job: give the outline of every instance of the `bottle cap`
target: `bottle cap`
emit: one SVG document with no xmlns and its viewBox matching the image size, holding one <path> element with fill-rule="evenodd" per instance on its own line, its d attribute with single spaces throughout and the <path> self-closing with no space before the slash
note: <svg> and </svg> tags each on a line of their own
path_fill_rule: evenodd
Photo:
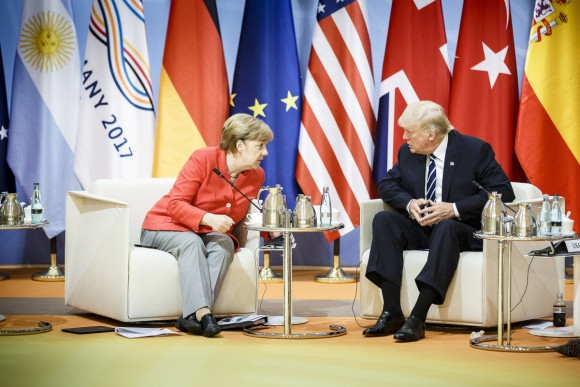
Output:
<svg viewBox="0 0 580 387">
<path fill-rule="evenodd" d="M 563 296 L 563 294 L 561 293 L 557 293 L 557 298 L 562 298 Z"/>
</svg>

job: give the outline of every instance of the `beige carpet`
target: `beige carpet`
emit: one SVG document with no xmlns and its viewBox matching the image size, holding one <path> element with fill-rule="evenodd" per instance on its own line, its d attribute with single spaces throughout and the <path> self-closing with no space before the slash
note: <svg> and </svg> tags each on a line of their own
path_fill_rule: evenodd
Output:
<svg viewBox="0 0 580 387">
<path fill-rule="evenodd" d="M 6 320 L 0 323 L 0 329 L 31 328 L 41 319 L 54 325 L 51 332 L 22 336 L 0 336 L 0 386 L 160 386 L 209 384 L 213 385 L 272 386 L 346 386 L 371 385 L 418 386 L 487 386 L 492 385 L 533 386 L 580 386 L 580 359 L 565 357 L 557 353 L 505 353 L 479 350 L 469 346 L 469 330 L 430 326 L 425 340 L 414 343 L 397 343 L 391 337 L 366 338 L 361 335 L 362 330 L 353 317 L 309 317 L 309 323 L 292 327 L 293 332 L 321 332 L 327 330 L 332 322 L 347 328 L 347 335 L 322 339 L 280 340 L 249 337 L 238 331 L 228 331 L 210 339 L 186 334 L 156 338 L 128 339 L 113 333 L 78 335 L 62 332 L 61 328 L 96 325 L 117 326 L 124 324 L 102 317 L 85 313 L 57 315 L 6 315 Z M 22 297 L 23 303 L 28 299 L 63 297 L 63 283 L 43 283 L 30 280 L 30 271 L 1 269 L 11 274 L 10 280 L 0 282 L 0 313 L 2 313 L 2 299 Z M 297 270 L 294 276 L 293 296 L 297 299 L 335 299 L 350 304 L 354 295 L 355 284 L 320 284 L 312 281 L 313 275 L 321 272 Z M 568 340 L 533 337 L 518 325 L 512 343 L 526 346 L 563 344 Z M 281 284 L 271 284 L 266 287 L 265 301 L 281 297 Z M 373 321 L 359 319 L 360 325 L 370 325 Z M 154 326 L 174 329 L 170 324 Z"/>
</svg>

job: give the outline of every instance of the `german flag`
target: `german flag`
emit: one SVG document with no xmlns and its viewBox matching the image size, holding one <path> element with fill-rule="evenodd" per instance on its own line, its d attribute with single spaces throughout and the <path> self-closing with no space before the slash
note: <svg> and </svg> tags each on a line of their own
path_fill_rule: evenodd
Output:
<svg viewBox="0 0 580 387">
<path fill-rule="evenodd" d="M 176 177 L 184 164 L 194 150 L 208 146 L 216 146 L 220 142 L 222 125 L 228 116 L 229 108 L 228 82 L 215 0 L 172 0 L 162 68 L 160 79 L 160 90 L 155 141 L 153 177 Z"/>
</svg>

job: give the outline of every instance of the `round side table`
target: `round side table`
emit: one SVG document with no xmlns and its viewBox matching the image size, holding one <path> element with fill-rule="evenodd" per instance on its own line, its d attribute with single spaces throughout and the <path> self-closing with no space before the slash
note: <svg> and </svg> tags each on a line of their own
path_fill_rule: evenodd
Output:
<svg viewBox="0 0 580 387">
<path fill-rule="evenodd" d="M 248 230 L 270 232 L 282 232 L 284 241 L 283 256 L 283 279 L 284 301 L 284 333 L 268 332 L 264 332 L 264 327 L 260 327 L 245 329 L 243 333 L 253 337 L 289 339 L 303 338 L 323 338 L 340 336 L 346 334 L 346 328 L 331 323 L 330 327 L 331 331 L 312 333 L 292 333 L 291 329 L 292 323 L 292 300 L 291 296 L 292 278 L 292 233 L 303 232 L 320 232 L 340 230 L 345 225 L 341 223 L 325 227 L 307 227 L 303 228 L 285 227 L 268 227 L 253 223 L 245 223 L 244 225 Z"/>
<path fill-rule="evenodd" d="M 511 342 L 511 254 L 512 242 L 517 241 L 546 241 L 553 242 L 568 239 L 573 239 L 577 237 L 577 233 L 558 237 L 547 237 L 541 236 L 527 237 L 509 236 L 485 234 L 481 231 L 474 232 L 474 237 L 486 240 L 496 240 L 498 244 L 498 297 L 497 304 L 498 326 L 498 334 L 478 337 L 470 340 L 470 345 L 479 349 L 499 351 L 520 352 L 534 352 L 553 351 L 555 347 L 547 346 L 528 347 L 522 346 L 513 346 Z M 504 295 L 503 288 L 503 277 L 504 255 L 504 250 L 507 250 L 507 298 L 506 335 L 503 334 L 503 327 L 504 323 L 503 308 Z M 484 344 L 483 342 L 497 340 L 497 344 Z M 504 346 L 504 338 L 506 342 Z"/>
</svg>

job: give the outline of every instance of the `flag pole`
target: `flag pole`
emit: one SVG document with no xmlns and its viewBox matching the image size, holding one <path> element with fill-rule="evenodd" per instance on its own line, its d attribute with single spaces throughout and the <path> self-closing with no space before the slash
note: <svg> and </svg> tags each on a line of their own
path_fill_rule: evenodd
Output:
<svg viewBox="0 0 580 387">
<path fill-rule="evenodd" d="M 347 283 L 356 282 L 357 280 L 356 276 L 352 275 L 346 274 L 340 266 L 340 237 L 334 241 L 334 259 L 333 266 L 328 273 L 315 276 L 315 281 L 323 283 Z"/>
<path fill-rule="evenodd" d="M 53 282 L 57 282 L 64 281 L 65 278 L 64 273 L 57 264 L 57 246 L 56 241 L 57 237 L 56 236 L 50 239 L 51 259 L 51 263 L 49 268 L 44 272 L 40 273 L 36 273 L 32 275 L 32 279 L 38 281 Z"/>
</svg>

